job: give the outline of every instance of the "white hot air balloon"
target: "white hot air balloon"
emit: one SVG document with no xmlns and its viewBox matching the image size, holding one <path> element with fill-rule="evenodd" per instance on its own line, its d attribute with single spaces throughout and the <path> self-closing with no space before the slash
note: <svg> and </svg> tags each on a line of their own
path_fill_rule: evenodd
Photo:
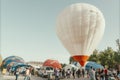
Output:
<svg viewBox="0 0 120 80">
<path fill-rule="evenodd" d="M 60 14 L 57 19 L 57 34 L 59 38 L 63 44 L 64 46 L 69 52 L 74 59 L 78 61 L 81 65 L 82 66 L 84 66 L 85 62 L 87 61 L 89 57 L 93 52 L 95 48 L 96 48 L 100 41 L 103 35 L 105 26 L 105 22 L 104 17 L 102 13 L 99 9 L 92 5 L 84 3 L 76 3 L 64 9 Z"/>
</svg>

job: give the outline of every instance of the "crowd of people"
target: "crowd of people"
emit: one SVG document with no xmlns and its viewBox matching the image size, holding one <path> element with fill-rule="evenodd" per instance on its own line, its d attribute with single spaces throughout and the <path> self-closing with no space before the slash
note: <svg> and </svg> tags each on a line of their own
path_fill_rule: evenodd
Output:
<svg viewBox="0 0 120 80">
<path fill-rule="evenodd" d="M 55 80 L 59 80 L 61 78 L 68 78 L 66 79 L 73 78 L 73 79 L 80 78 L 88 78 L 90 80 L 119 80 L 117 76 L 119 73 L 119 71 L 115 70 L 110 71 L 106 68 L 102 69 L 96 69 L 95 71 L 95 69 L 91 67 L 89 70 L 81 69 L 75 70 L 74 68 L 72 69 L 68 69 L 66 72 L 64 69 L 60 70 L 55 69 Z M 112 75 L 114 78 L 115 79 L 111 79 Z"/>
<path fill-rule="evenodd" d="M 27 67 L 25 71 L 24 77 L 25 75 L 24 80 L 30 80 L 31 74 L 31 68 L 29 67 Z M 20 68 L 17 68 L 14 74 L 15 74 L 16 78 L 15 80 L 18 80 L 18 76 L 20 75 Z"/>
<path fill-rule="evenodd" d="M 71 78 L 76 79 L 74 78 L 79 78 L 83 77 L 84 79 L 86 71 L 85 69 L 79 69 L 77 70 L 73 68 L 71 69 L 67 69 L 65 72 L 65 69 L 59 69 L 61 70 L 55 69 L 54 73 L 55 71 L 55 80 L 58 80 L 62 78 L 67 78 L 67 79 Z"/>
<path fill-rule="evenodd" d="M 55 69 L 55 80 L 59 80 L 61 78 L 67 78 L 67 79 L 71 78 L 76 79 L 74 78 L 79 78 L 83 77 L 84 79 L 86 72 L 86 70 L 84 69 L 79 69 L 77 70 L 73 68 L 71 69 L 67 69 L 67 71 L 66 71 L 63 69 L 59 70 Z M 88 78 L 89 78 L 89 77 L 88 76 Z"/>
<path fill-rule="evenodd" d="M 64 68 L 62 69 L 54 69 L 54 78 L 55 80 L 59 80 L 64 78 L 68 79 L 72 78 L 74 79 L 78 78 L 76 79 L 81 78 L 88 78 L 88 80 L 111 80 L 110 77 L 111 76 L 115 77 L 114 78 L 114 80 L 119 80 L 117 76 L 119 73 L 120 75 L 120 72 L 114 69 L 112 70 L 108 70 L 107 68 L 101 69 L 95 69 L 92 67 L 89 69 L 85 70 L 84 68 L 76 69 L 74 68 L 65 70 Z M 15 80 L 18 80 L 19 75 L 21 75 L 21 71 L 23 76 L 24 74 L 24 77 L 25 75 L 24 80 L 30 80 L 31 76 L 31 75 L 35 75 L 35 71 L 33 67 L 27 67 L 23 69 L 20 67 L 18 67 L 13 73 L 12 71 L 13 76 L 14 74 L 16 78 Z M 48 76 L 48 80 L 52 79 L 51 78 L 51 76 Z M 11 69 L 9 69 L 9 73 L 11 74 Z"/>
<path fill-rule="evenodd" d="M 31 74 L 33 74 L 33 72 L 34 68 L 32 67 L 20 67 L 16 68 L 13 72 L 11 68 L 7 69 L 9 73 L 9 75 L 15 75 L 15 80 L 19 80 L 18 79 L 20 75 L 26 76 L 24 78 L 24 80 L 30 80 Z"/>
</svg>

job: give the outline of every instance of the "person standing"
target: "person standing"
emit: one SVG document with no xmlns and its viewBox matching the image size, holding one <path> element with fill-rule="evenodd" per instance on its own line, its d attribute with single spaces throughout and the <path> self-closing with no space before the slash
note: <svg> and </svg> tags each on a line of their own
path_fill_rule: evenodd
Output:
<svg viewBox="0 0 120 80">
<path fill-rule="evenodd" d="M 69 69 L 68 69 L 66 74 L 68 79 L 69 77 L 70 79 L 71 74 L 71 70 Z"/>
<path fill-rule="evenodd" d="M 20 73 L 20 68 L 18 67 L 15 72 L 16 79 L 14 80 L 18 80 L 18 77 Z"/>
<path fill-rule="evenodd" d="M 26 68 L 26 70 L 25 74 L 26 72 L 24 80 L 30 80 L 30 73 L 31 75 L 30 70 L 29 68 Z"/>
<path fill-rule="evenodd" d="M 75 72 L 76 72 L 74 68 L 72 70 L 72 75 L 75 80 Z"/>
<path fill-rule="evenodd" d="M 63 68 L 62 73 L 62 78 L 65 78 L 65 70 Z"/>
<path fill-rule="evenodd" d="M 106 67 L 104 70 L 105 76 L 105 80 L 108 80 L 108 76 L 107 75 L 108 71 Z"/>
<path fill-rule="evenodd" d="M 84 68 L 83 70 L 82 68 L 82 75 L 84 79 L 85 72 Z"/>
<path fill-rule="evenodd" d="M 80 78 L 80 77 L 81 72 L 79 68 L 76 73 L 78 78 Z"/>
<path fill-rule="evenodd" d="M 95 75 L 96 72 L 94 68 L 92 71 L 93 75 L 93 80 L 96 80 Z"/>
<path fill-rule="evenodd" d="M 54 70 L 55 76 L 55 80 L 59 80 L 59 70 L 57 68 Z"/>
<path fill-rule="evenodd" d="M 90 79 L 90 80 L 94 80 L 94 76 L 93 69 L 92 66 L 89 71 Z"/>
<path fill-rule="evenodd" d="M 98 77 L 98 70 L 95 70 L 95 79 L 98 80 L 99 80 Z"/>
<path fill-rule="evenodd" d="M 104 70 L 102 68 L 100 75 L 100 80 L 104 80 Z"/>
<path fill-rule="evenodd" d="M 62 69 L 60 69 L 59 72 L 59 78 L 62 78 Z"/>
</svg>

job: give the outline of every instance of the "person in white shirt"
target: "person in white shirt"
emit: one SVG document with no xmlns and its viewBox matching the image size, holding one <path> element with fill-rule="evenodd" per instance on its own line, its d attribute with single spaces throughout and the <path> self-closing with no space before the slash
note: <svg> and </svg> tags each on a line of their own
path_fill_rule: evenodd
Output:
<svg viewBox="0 0 120 80">
<path fill-rule="evenodd" d="M 26 68 L 26 72 L 24 80 L 30 80 L 30 76 L 31 72 L 30 74 L 30 69 L 28 68 Z"/>
</svg>

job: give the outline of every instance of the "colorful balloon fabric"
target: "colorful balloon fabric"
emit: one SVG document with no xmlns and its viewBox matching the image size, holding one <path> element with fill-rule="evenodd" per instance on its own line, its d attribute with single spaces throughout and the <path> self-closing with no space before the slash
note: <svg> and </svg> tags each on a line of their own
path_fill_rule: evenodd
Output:
<svg viewBox="0 0 120 80">
<path fill-rule="evenodd" d="M 87 61 L 89 57 L 93 52 L 95 48 L 96 48 L 100 41 L 103 35 L 105 26 L 105 22 L 104 17 L 102 13 L 99 9 L 92 5 L 85 3 L 75 3 L 77 4 L 72 4 L 72 5 L 64 9 L 60 14 L 57 19 L 57 26 L 56 31 L 57 29 L 57 34 L 59 38 L 64 46 L 69 52 L 73 58 L 81 64 L 81 66 L 84 66 L 86 61 Z"/>
<path fill-rule="evenodd" d="M 60 63 L 56 60 L 53 60 L 50 59 L 46 60 L 43 64 L 43 66 L 49 66 L 54 68 L 54 69 L 58 68 L 56 69 L 61 69 L 62 67 Z"/>
<path fill-rule="evenodd" d="M 11 64 L 12 62 L 12 64 L 17 63 L 24 63 L 24 61 L 21 57 L 15 56 L 11 56 L 6 58 L 5 58 L 2 63 L 2 66 L 6 68 L 7 68 L 7 66 Z"/>
</svg>

